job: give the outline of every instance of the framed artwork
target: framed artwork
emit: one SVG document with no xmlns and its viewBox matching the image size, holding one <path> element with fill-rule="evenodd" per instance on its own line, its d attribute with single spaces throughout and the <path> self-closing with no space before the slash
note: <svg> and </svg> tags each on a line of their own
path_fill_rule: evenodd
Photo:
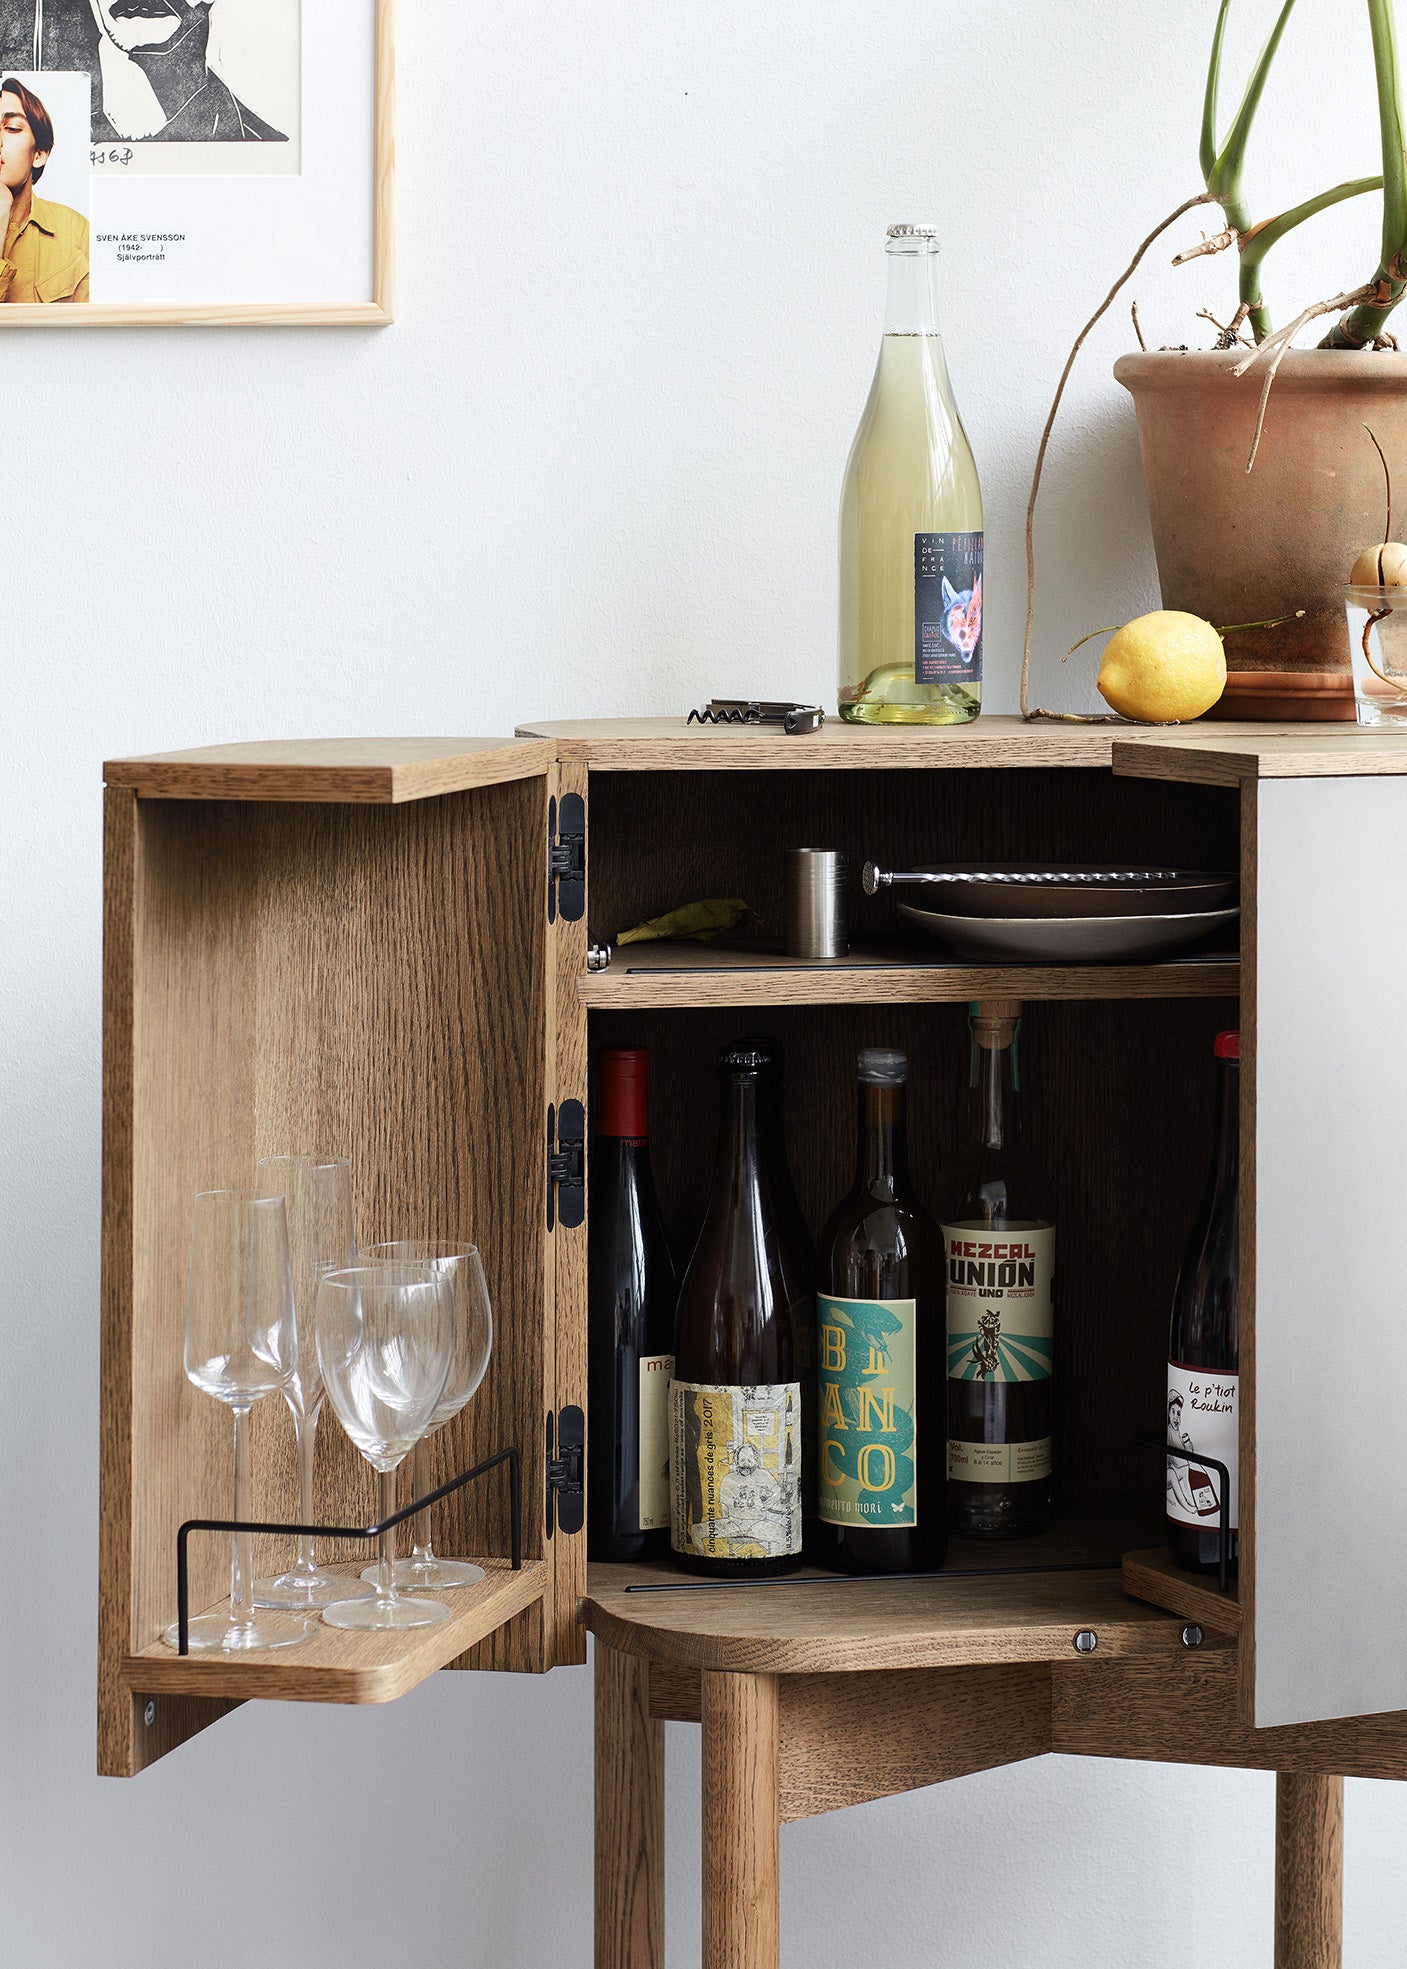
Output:
<svg viewBox="0 0 1407 1969">
<path fill-rule="evenodd" d="M 394 316 L 394 0 L 0 0 L 0 325 L 383 324 Z"/>
</svg>

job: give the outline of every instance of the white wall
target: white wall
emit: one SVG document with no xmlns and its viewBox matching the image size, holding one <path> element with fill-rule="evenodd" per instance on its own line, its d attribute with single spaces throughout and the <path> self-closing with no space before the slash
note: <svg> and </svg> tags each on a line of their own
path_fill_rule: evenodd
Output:
<svg viewBox="0 0 1407 1969">
<path fill-rule="evenodd" d="M 99 1063 L 99 761 L 122 752 L 281 733 L 505 731 L 527 716 L 679 711 L 713 690 L 832 699 L 835 499 L 876 347 L 888 221 L 929 220 L 944 228 L 950 360 L 987 491 L 990 706 L 1014 707 L 1021 613 L 1021 517 L 1035 437 L 1072 332 L 1147 228 L 1195 187 L 1195 127 L 1212 1 L 984 0 L 947 4 L 548 0 L 536 8 L 402 7 L 401 324 L 386 333 L 7 333 L 1 342 L 7 593 L 0 686 L 4 855 L 3 1144 L 0 1479 L 0 1969 L 119 1969 L 197 1959 L 211 1969 L 379 1961 L 517 1969 L 590 1960 L 589 1686 L 584 1670 L 533 1682 L 445 1675 L 385 1712 L 249 1707 L 130 1785 L 94 1779 Z M 783 1841 L 787 1965 L 869 1958 L 902 1969 L 1162 1969 L 1269 1961 L 1272 1791 L 1269 1778 L 1051 1760 L 789 1829 Z M 1091 345 L 1050 463 L 1038 682 L 1043 701 L 1086 702 L 1094 653 L 1061 672 L 1057 654 L 1079 633 L 1147 606 L 1155 594 L 1130 411 L 1108 368 L 1128 340 L 1122 307 Z M 1267 202 L 1374 168 L 1363 8 L 1341 0 L 1295 17 L 1257 163 Z M 1407 1797 L 1392 1787 L 1350 1787 L 1347 1962 L 1357 1969 L 1401 1958 Z M 697 1742 L 670 1730 L 671 1963 L 697 1959 Z M 1151 342 L 1197 339 L 1196 307 L 1230 307 L 1231 269 L 1214 260 L 1171 275 L 1164 252 L 1137 288 Z M 1333 292 L 1371 270 L 1374 216 L 1366 208 L 1271 271 L 1275 302 Z M 1269 20 L 1269 0 L 1242 0 L 1248 37 Z"/>
</svg>

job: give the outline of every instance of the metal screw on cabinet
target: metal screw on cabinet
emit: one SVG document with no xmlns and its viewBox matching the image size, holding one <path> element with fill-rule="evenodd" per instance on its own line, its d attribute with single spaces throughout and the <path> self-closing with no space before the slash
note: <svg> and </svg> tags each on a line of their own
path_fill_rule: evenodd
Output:
<svg viewBox="0 0 1407 1969">
<path fill-rule="evenodd" d="M 1203 1630 L 1198 1624 L 1186 1624 L 1181 1631 L 1181 1639 L 1184 1646 L 1190 1649 L 1200 1648 L 1204 1637 Z"/>
<path fill-rule="evenodd" d="M 1098 1644 L 1097 1634 L 1093 1630 L 1084 1629 L 1077 1632 L 1074 1637 L 1073 1644 L 1076 1651 L 1082 1654 L 1090 1654 L 1094 1652 Z"/>
<path fill-rule="evenodd" d="M 145 1705 L 144 1720 L 146 1727 L 151 1727 L 154 1723 L 156 1715 L 156 1705 L 154 1699 L 149 1699 Z"/>
</svg>

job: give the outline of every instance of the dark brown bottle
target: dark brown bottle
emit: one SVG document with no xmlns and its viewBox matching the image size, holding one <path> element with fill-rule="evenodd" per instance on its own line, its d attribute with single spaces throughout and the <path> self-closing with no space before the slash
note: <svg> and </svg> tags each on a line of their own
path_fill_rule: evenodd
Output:
<svg viewBox="0 0 1407 1969">
<path fill-rule="evenodd" d="M 939 1209 L 945 1243 L 948 1364 L 948 1463 L 951 1529 L 955 1536 L 995 1539 L 1023 1537 L 1047 1529 L 1052 1512 L 1051 1395 L 1055 1234 L 1046 1181 L 1027 1155 L 1021 1136 L 1018 1049 L 1021 1005 L 1017 1000 L 985 1000 L 971 1012 L 971 1128 L 969 1144 L 946 1169 L 940 1184 Z"/>
<path fill-rule="evenodd" d="M 618 1560 L 666 1557 L 669 1541 L 669 1388 L 673 1373 L 673 1334 L 677 1281 L 649 1165 L 647 1092 L 648 1054 L 640 1048 L 610 1048 L 599 1054 L 591 1173 L 588 1336 L 591 1429 L 588 1465 L 588 1550 L 593 1559 Z"/>
<path fill-rule="evenodd" d="M 1238 1557 L 1238 1504 L 1239 1034 L 1230 1030 L 1216 1036 L 1217 1085 L 1216 1140 L 1209 1177 L 1176 1286 L 1170 1334 L 1168 1381 L 1168 1441 L 1218 1460 L 1230 1470 L 1230 1560 L 1233 1571 Z M 1207 1573 L 1219 1568 L 1222 1480 L 1219 1473 L 1192 1457 L 1167 1457 L 1166 1502 L 1169 1550 L 1176 1564 Z"/>
<path fill-rule="evenodd" d="M 802 1416 L 794 1334 L 794 1290 L 802 1265 L 785 1227 L 759 1125 L 759 1101 L 769 1060 L 755 1048 L 736 1048 L 721 1054 L 719 1134 L 713 1183 L 702 1229 L 681 1285 L 676 1322 L 671 1444 L 672 1548 L 687 1568 L 714 1576 L 770 1576 L 793 1570 L 801 1561 Z"/>
<path fill-rule="evenodd" d="M 906 1134 L 907 1057 L 898 1050 L 870 1048 L 858 1054 L 858 1162 L 854 1186 L 827 1223 L 820 1242 L 821 1289 L 818 1295 L 818 1552 L 821 1562 L 855 1572 L 932 1571 L 942 1565 L 948 1540 L 942 1236 L 910 1185 Z"/>
<path fill-rule="evenodd" d="M 796 1194 L 786 1146 L 784 1049 L 781 1040 L 748 1038 L 738 1042 L 743 1049 L 757 1052 L 767 1061 L 759 1084 L 758 1111 L 762 1148 L 783 1233 L 778 1250 L 783 1265 L 790 1268 L 782 1286 L 792 1308 L 796 1377 L 801 1387 L 803 1550 L 808 1561 L 819 1559 L 816 1488 L 817 1400 L 815 1370 L 817 1261 L 815 1245 Z"/>
</svg>

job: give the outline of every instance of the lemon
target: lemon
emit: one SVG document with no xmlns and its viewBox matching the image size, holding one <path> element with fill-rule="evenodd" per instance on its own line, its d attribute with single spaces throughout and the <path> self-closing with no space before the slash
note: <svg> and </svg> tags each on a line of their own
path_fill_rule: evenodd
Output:
<svg viewBox="0 0 1407 1969">
<path fill-rule="evenodd" d="M 1223 642 L 1216 629 L 1203 619 L 1183 611 L 1157 610 L 1136 618 L 1116 631 L 1105 646 L 1097 680 L 1099 691 L 1115 711 L 1125 717 L 1157 724 L 1197 719 L 1221 698 L 1227 677 Z"/>
</svg>

